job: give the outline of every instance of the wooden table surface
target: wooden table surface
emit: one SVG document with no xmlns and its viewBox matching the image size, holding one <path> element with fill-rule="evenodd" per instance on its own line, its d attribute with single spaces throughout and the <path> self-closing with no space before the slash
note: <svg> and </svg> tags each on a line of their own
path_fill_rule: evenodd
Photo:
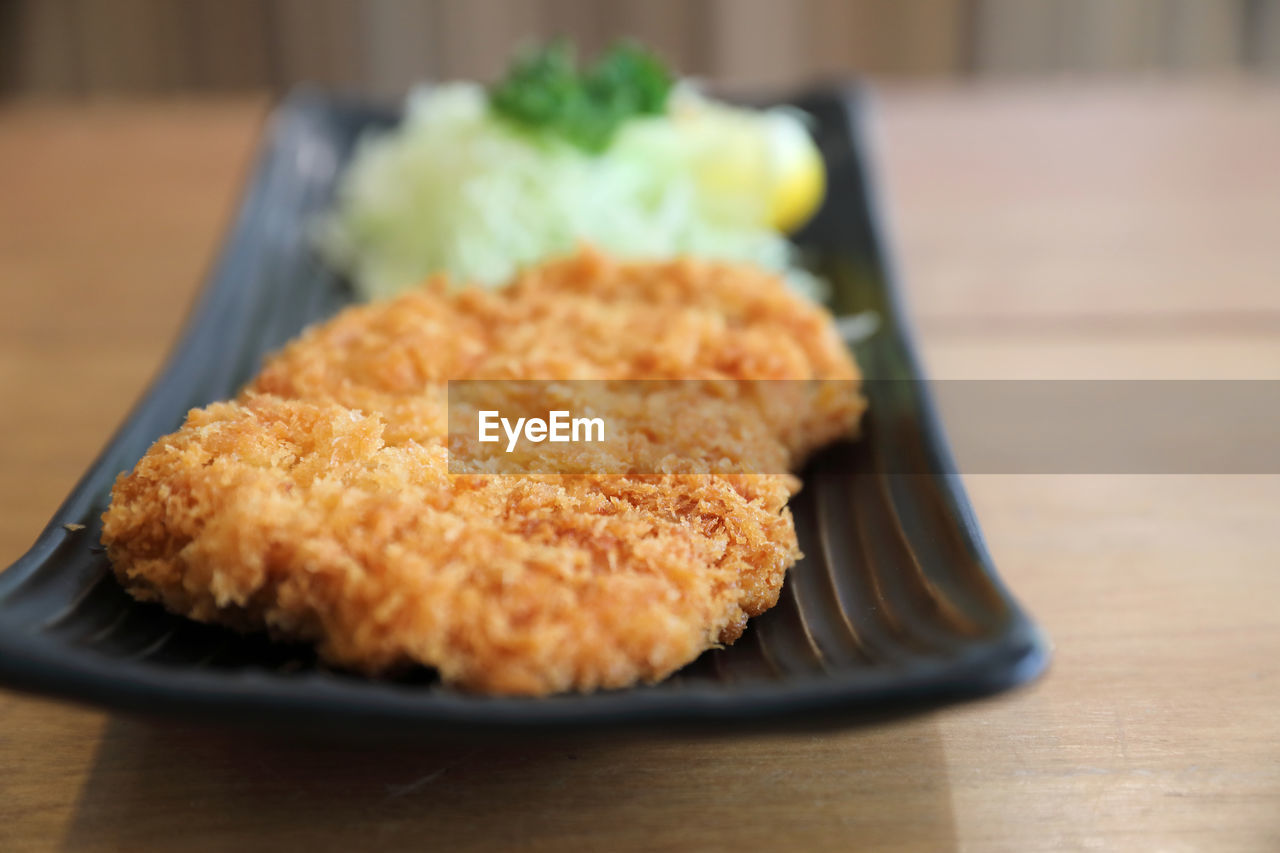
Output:
<svg viewBox="0 0 1280 853">
<path fill-rule="evenodd" d="M 958 849 L 1278 850 L 1280 838 L 1280 476 L 1074 475 L 969 476 L 967 482 L 1003 577 L 1055 640 L 1055 662 L 1045 679 L 1027 689 L 898 721 L 848 729 L 708 735 L 658 733 L 389 750 L 272 741 L 219 730 L 143 721 L 0 691 L 0 849 L 267 849 L 526 845 L 533 848 Z M 1230 83 L 1197 89 L 1155 86 L 881 90 L 877 129 L 886 188 L 912 307 L 932 375 L 953 378 L 1280 378 L 1280 89 Z M 155 371 L 212 256 L 238 193 L 267 102 L 262 100 L 0 107 L 0 566 L 24 550 Z"/>
</svg>

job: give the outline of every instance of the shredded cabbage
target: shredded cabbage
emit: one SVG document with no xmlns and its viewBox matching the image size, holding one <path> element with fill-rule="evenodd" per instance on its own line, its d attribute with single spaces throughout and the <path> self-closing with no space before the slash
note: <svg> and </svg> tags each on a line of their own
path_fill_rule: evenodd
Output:
<svg viewBox="0 0 1280 853">
<path fill-rule="evenodd" d="M 339 188 L 334 212 L 320 225 L 319 244 L 326 258 L 346 272 L 366 300 L 391 296 L 435 273 L 447 273 L 457 285 L 501 286 L 522 268 L 589 244 L 625 258 L 656 259 L 686 255 L 751 262 L 783 272 L 798 289 L 814 295 L 818 280 L 794 264 L 793 248 L 782 234 L 764 224 L 763 196 L 746 192 L 735 197 L 710 191 L 696 164 L 715 160 L 714 138 L 666 116 L 639 118 L 626 123 L 603 155 L 594 156 L 559 139 L 527 131 L 491 112 L 485 90 L 477 84 L 459 83 L 416 91 L 410 98 L 404 123 L 394 131 L 363 139 Z M 711 103 L 685 90 L 671 111 L 703 108 Z"/>
</svg>

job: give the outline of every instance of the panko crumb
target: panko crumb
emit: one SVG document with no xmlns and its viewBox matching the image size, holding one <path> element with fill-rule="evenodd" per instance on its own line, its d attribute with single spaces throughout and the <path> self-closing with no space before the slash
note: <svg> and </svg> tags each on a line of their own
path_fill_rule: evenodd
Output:
<svg viewBox="0 0 1280 853">
<path fill-rule="evenodd" d="M 787 501 L 801 485 L 792 474 L 736 474 L 459 476 L 448 471 L 446 383 L 448 379 L 845 379 L 849 390 L 772 416 L 766 436 L 793 467 L 818 446 L 854 430 L 864 404 L 855 392 L 857 372 L 826 311 L 792 294 L 776 276 L 755 268 L 708 262 L 619 263 L 589 251 L 524 273 L 505 291 L 449 290 L 438 281 L 389 302 L 350 308 L 286 346 L 236 400 L 193 410 L 180 430 L 157 441 L 133 470 L 117 478 L 102 537 L 118 578 L 133 595 L 197 620 L 314 644 L 322 660 L 373 676 L 420 665 L 436 668 L 444 682 L 469 690 L 522 696 L 613 688 L 662 679 L 709 648 L 735 641 L 752 617 L 775 604 L 787 569 L 800 557 Z M 673 434 L 673 448 L 698 437 Z"/>
</svg>

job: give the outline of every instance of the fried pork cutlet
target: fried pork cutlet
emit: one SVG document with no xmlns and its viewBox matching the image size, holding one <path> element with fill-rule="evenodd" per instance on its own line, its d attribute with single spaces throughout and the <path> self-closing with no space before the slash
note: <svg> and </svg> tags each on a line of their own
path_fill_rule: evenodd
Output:
<svg viewBox="0 0 1280 853">
<path fill-rule="evenodd" d="M 351 308 L 307 332 L 272 359 L 237 400 L 193 410 L 180 430 L 157 441 L 133 470 L 118 477 L 102 535 L 117 576 L 134 596 L 196 619 L 315 644 L 323 660 L 374 675 L 420 664 L 436 668 L 445 681 L 470 690 L 527 695 L 617 687 L 663 678 L 715 644 L 736 640 L 748 620 L 775 604 L 786 570 L 799 556 L 787 501 L 800 484 L 786 473 L 551 476 L 459 475 L 448 472 L 446 379 L 857 379 L 857 372 L 825 312 L 790 294 L 776 277 L 753 268 L 691 261 L 623 264 L 587 253 L 531 271 L 500 293 L 470 290 L 451 295 L 435 284 L 386 303 Z M 854 429 L 862 404 L 849 381 L 846 394 L 812 394 L 796 406 L 758 406 L 744 399 L 741 412 L 767 425 L 750 439 L 794 466 L 812 449 Z M 637 425 L 660 437 L 674 457 L 697 446 L 698 437 L 663 422 Z"/>
</svg>

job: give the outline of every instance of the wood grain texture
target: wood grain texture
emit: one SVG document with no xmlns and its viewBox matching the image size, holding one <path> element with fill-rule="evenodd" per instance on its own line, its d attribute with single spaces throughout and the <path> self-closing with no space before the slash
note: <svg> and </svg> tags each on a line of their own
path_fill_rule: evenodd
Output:
<svg viewBox="0 0 1280 853">
<path fill-rule="evenodd" d="M 711 0 L 191 0 L 0 0 L 0 92 L 20 95 L 154 93 L 197 91 L 285 90 L 301 83 L 318 83 L 363 94 L 398 95 L 417 81 L 463 77 L 491 79 L 503 71 L 513 45 L 563 34 L 591 55 L 618 38 L 639 38 L 671 59 L 680 70 L 732 88 L 784 88 L 835 75 L 859 74 L 894 78 L 1138 73 L 1187 74 L 1255 71 L 1274 75 L 1280 53 L 1280 0 Z"/>
<path fill-rule="evenodd" d="M 1276 850 L 1280 843 L 1280 614 L 1279 476 L 984 476 L 966 478 L 1001 574 L 1056 641 L 1055 665 L 1040 684 L 994 699 L 866 727 L 721 734 L 599 736 L 391 750 L 296 742 L 126 719 L 0 691 L 0 850 L 421 848 L 642 849 Z M 1248 89 L 888 89 L 879 96 L 880 153 L 911 299 L 931 372 L 944 377 L 1280 378 L 1280 303 L 1276 303 L 1274 223 L 1280 216 L 1274 91 Z M 7 304 L 0 325 L 0 565 L 23 550 L 160 362 L 230 210 L 266 103 L 249 101 L 0 110 L 0 281 Z"/>
<path fill-rule="evenodd" d="M 7 566 L 27 546 L 138 396 L 172 342 L 243 181 L 265 103 L 264 99 L 196 105 L 114 106 L 71 111 L 36 108 L 0 111 L 0 284 L 7 308 L 0 313 L 0 436 L 0 468 L 10 500 L 0 516 L 0 565 Z"/>
</svg>

